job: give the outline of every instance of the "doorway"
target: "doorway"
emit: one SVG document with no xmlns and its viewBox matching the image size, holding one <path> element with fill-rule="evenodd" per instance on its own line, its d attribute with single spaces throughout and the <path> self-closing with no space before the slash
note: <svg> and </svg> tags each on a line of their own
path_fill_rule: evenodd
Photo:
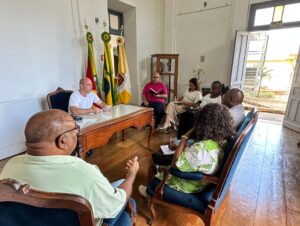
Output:
<svg viewBox="0 0 300 226">
<path fill-rule="evenodd" d="M 300 28 L 291 28 L 262 31 L 250 32 L 249 44 L 247 54 L 245 77 L 243 87 L 245 98 L 244 102 L 246 107 L 256 107 L 261 111 L 281 114 L 285 114 L 287 104 L 291 86 L 300 43 Z"/>
<path fill-rule="evenodd" d="M 244 90 L 244 86 L 246 86 L 246 101 L 249 106 L 256 106 L 262 111 L 269 111 L 284 114 L 283 126 L 296 131 L 300 131 L 300 56 L 299 48 L 300 8 L 300 0 L 278 0 L 252 4 L 250 10 L 248 25 L 248 32 L 237 31 L 236 37 L 231 75 L 230 87 L 236 87 Z M 250 51 L 248 51 L 250 40 L 252 40 Z M 247 72 L 247 81 L 246 78 L 246 70 Z"/>
</svg>

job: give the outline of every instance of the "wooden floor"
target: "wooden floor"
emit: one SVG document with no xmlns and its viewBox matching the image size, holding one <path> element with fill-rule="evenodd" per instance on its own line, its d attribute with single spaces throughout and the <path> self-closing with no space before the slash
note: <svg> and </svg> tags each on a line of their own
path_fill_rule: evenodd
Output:
<svg viewBox="0 0 300 226">
<path fill-rule="evenodd" d="M 213 226 L 246 226 L 250 225 L 273 226 L 300 225 L 300 148 L 296 148 L 299 137 L 298 133 L 282 128 L 281 123 L 262 120 L 260 119 L 256 127 L 252 137 L 239 165 L 229 191 L 224 202 L 214 215 Z M 148 130 L 142 130 L 128 129 L 126 132 L 126 140 L 122 143 L 120 135 L 115 136 L 107 146 L 95 150 L 93 156 L 86 159 L 89 162 L 98 165 L 104 174 L 112 181 L 125 177 L 125 173 L 124 169 L 126 160 L 136 155 L 139 157 L 140 166 L 140 170 L 136 179 L 133 197 L 137 200 L 138 212 L 137 226 L 142 226 L 146 225 L 146 219 L 149 215 L 146 206 L 146 200 L 139 195 L 136 188 L 140 184 L 145 184 L 147 180 L 147 172 L 150 162 L 151 155 L 147 147 L 147 138 Z M 156 206 L 157 216 L 157 220 L 153 225 L 162 226 L 190 226 L 195 225 L 199 226 L 204 224 L 197 217 L 190 215 L 178 213 L 171 209 L 166 209 Z M 161 144 L 167 144 L 171 135 L 156 133 L 152 139 L 152 148 L 155 149 Z M 5 162 L 0 160 L 0 170 Z"/>
<path fill-rule="evenodd" d="M 213 221 L 213 226 L 248 226 L 252 225 L 271 226 L 300 225 L 300 150 L 297 146 L 298 138 L 298 134 L 282 127 L 281 123 L 262 120 L 260 119 L 250 140 L 249 144 L 239 165 L 227 196 L 221 207 L 216 211 Z M 87 158 L 88 162 L 98 165 L 104 174 L 112 181 L 116 180 L 123 177 L 125 173 L 124 168 L 126 160 L 136 155 L 139 157 L 140 169 L 135 184 L 133 197 L 137 200 L 138 212 L 137 226 L 147 225 L 145 219 L 149 216 L 146 205 L 146 200 L 139 195 L 136 188 L 140 184 L 145 184 L 147 180 L 147 172 L 150 162 L 151 155 L 147 147 L 147 138 L 148 130 L 138 130 L 130 129 L 126 131 L 126 139 L 123 143 L 120 136 L 116 136 L 111 140 L 110 144 L 100 149 L 97 149 L 92 157 Z M 171 209 L 166 209 L 156 206 L 157 216 L 157 220 L 153 225 L 164 226 L 168 225 L 177 226 L 182 226 L 203 225 L 202 221 L 195 216 L 178 213 Z M 156 133 L 153 137 L 152 148 L 155 149 L 161 144 L 168 143 L 169 139 L 171 135 L 167 134 Z"/>
</svg>

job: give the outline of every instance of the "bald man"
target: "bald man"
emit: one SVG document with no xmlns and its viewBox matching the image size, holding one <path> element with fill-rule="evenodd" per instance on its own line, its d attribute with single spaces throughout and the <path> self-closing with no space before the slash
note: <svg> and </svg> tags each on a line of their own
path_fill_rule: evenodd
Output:
<svg viewBox="0 0 300 226">
<path fill-rule="evenodd" d="M 245 112 L 243 107 L 242 104 L 244 97 L 243 91 L 237 88 L 232 88 L 225 93 L 222 100 L 222 103 L 228 107 L 233 119 L 234 123 L 234 128 L 238 129 L 244 120 L 245 118 Z"/>
<path fill-rule="evenodd" d="M 110 107 L 104 104 L 96 94 L 92 92 L 92 81 L 88 78 L 84 78 L 80 80 L 79 85 L 79 91 L 74 91 L 71 95 L 69 101 L 69 108 L 70 112 L 74 115 L 83 115 L 93 113 L 98 113 L 102 111 L 103 110 L 109 110 Z M 100 107 L 100 108 L 93 106 L 94 103 Z"/>
<path fill-rule="evenodd" d="M 104 218 L 114 218 L 121 215 L 122 220 L 126 219 L 130 224 L 130 218 L 128 214 L 124 209 L 125 205 L 129 199 L 132 192 L 132 188 L 139 166 L 137 157 L 128 161 L 126 166 L 127 172 L 126 179 L 122 181 L 118 187 L 113 187 L 100 171 L 97 166 L 86 163 L 84 160 L 70 155 L 76 146 L 79 128 L 75 123 L 70 115 L 63 111 L 59 110 L 48 110 L 36 114 L 31 117 L 28 122 L 25 129 L 25 134 L 27 150 L 25 155 L 21 155 L 11 158 L 4 167 L 0 175 L 0 179 L 9 178 L 14 179 L 23 184 L 28 184 L 38 189 L 50 192 L 60 192 L 80 195 L 88 200 L 91 204 L 95 219 L 100 226 Z M 118 225 L 131 225 L 123 222 Z"/>
</svg>

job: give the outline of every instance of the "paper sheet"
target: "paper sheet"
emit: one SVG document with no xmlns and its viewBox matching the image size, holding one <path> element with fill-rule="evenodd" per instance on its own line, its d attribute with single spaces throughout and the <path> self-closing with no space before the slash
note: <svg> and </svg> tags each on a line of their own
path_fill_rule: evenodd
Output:
<svg viewBox="0 0 300 226">
<path fill-rule="evenodd" d="M 167 145 L 161 145 L 160 147 L 164 155 L 170 155 L 175 153 L 175 150 L 173 150 L 169 149 L 169 146 Z"/>
</svg>

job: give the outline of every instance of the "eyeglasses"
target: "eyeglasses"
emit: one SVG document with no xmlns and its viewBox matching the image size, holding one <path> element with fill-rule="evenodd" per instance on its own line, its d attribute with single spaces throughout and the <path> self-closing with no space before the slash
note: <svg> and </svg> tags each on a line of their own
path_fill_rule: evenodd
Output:
<svg viewBox="0 0 300 226">
<path fill-rule="evenodd" d="M 80 126 L 79 125 L 75 123 L 75 128 L 68 130 L 64 132 L 57 136 L 56 140 L 55 138 L 56 144 L 58 144 L 58 141 L 59 137 L 60 137 L 65 134 L 70 132 L 78 130 L 77 131 L 77 135 L 80 131 Z"/>
</svg>

